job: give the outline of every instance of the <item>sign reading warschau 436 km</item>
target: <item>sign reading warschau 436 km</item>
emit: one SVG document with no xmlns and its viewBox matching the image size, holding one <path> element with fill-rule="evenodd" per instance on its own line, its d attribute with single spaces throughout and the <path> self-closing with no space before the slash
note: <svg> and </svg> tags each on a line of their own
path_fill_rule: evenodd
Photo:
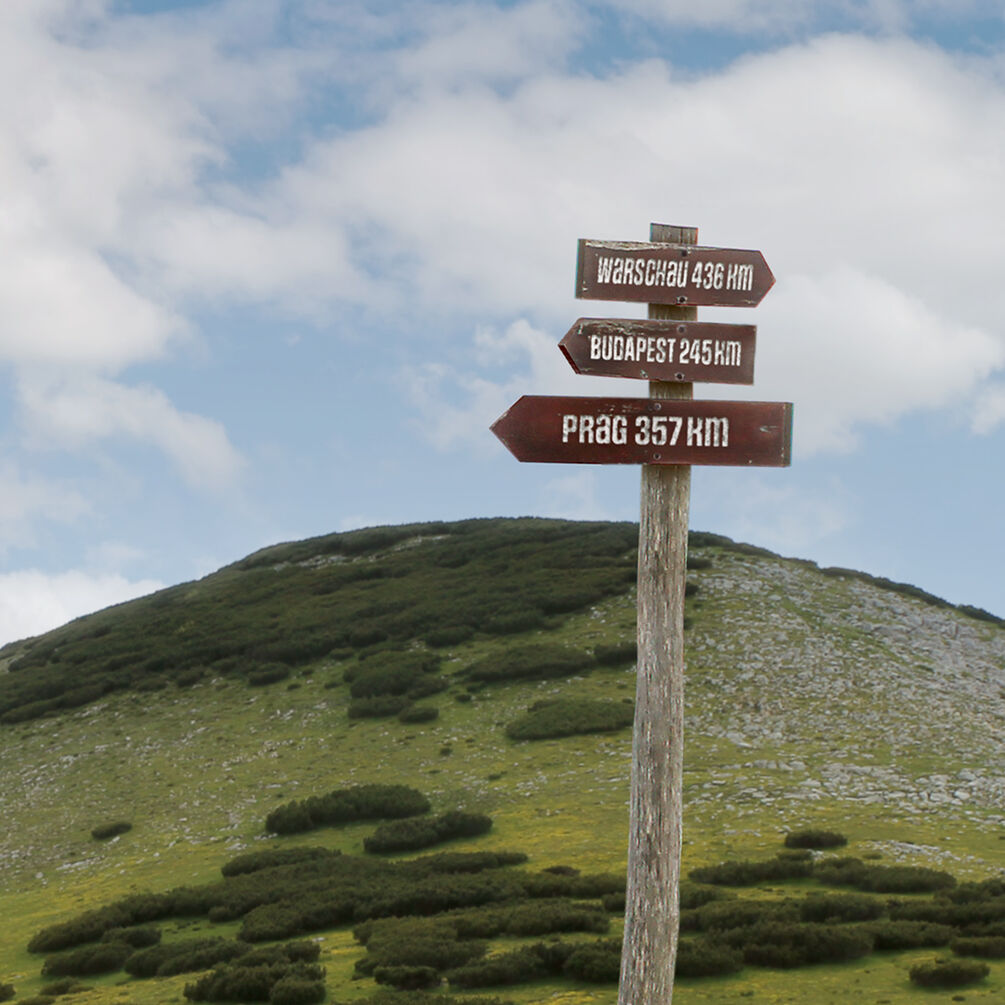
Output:
<svg viewBox="0 0 1005 1005">
<path fill-rule="evenodd" d="M 620 242 L 580 239 L 578 246 L 576 296 L 580 298 L 700 306 L 757 306 L 774 283 L 774 277 L 759 251 L 646 242 Z"/>
<path fill-rule="evenodd" d="M 792 418 L 791 403 L 631 398 L 544 396 L 523 396 L 491 426 L 493 432 L 519 461 L 563 463 L 612 463 L 787 466 L 790 462 Z"/>
<path fill-rule="evenodd" d="M 707 382 L 752 384 L 756 326 L 667 320 L 605 319 L 579 318 L 558 344 L 576 373 L 599 376 L 614 376 L 672 382 Z"/>
</svg>

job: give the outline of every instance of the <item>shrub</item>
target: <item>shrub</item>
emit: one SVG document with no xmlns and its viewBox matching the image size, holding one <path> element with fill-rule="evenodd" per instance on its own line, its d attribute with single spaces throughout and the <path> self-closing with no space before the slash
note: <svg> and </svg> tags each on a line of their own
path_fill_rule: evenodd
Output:
<svg viewBox="0 0 1005 1005">
<path fill-rule="evenodd" d="M 378 827 L 373 834 L 363 840 L 365 851 L 372 853 L 388 853 L 420 849 L 449 840 L 480 835 L 491 829 L 491 818 L 482 814 L 471 814 L 458 811 L 453 811 L 434 818 L 412 818 L 389 822 Z"/>
<path fill-rule="evenodd" d="M 59 977 L 68 976 L 89 976 L 117 971 L 133 952 L 130 946 L 119 943 L 109 943 L 84 946 L 53 956 L 47 957 L 42 969 L 42 975 Z"/>
<path fill-rule="evenodd" d="M 759 900 L 731 900 L 710 902 L 699 908 L 686 911 L 681 915 L 681 928 L 685 930 L 712 931 L 724 931 L 752 927 L 772 922 L 794 923 L 798 918 L 798 910 L 795 902 L 790 900 L 777 901 Z"/>
<path fill-rule="evenodd" d="M 409 990 L 426 989 L 438 986 L 441 982 L 440 974 L 435 968 L 427 966 L 377 966 L 373 972 L 373 977 L 378 984 L 387 984 L 402 990 Z"/>
<path fill-rule="evenodd" d="M 617 983 L 620 975 L 621 943 L 613 938 L 576 946 L 569 955 L 563 967 L 563 972 L 568 976 L 577 980 L 593 983 Z"/>
<path fill-rule="evenodd" d="M 248 684 L 252 686 L 264 686 L 290 678 L 291 672 L 289 665 L 281 663 L 270 663 L 258 666 L 248 672 L 247 677 Z"/>
<path fill-rule="evenodd" d="M 873 947 L 872 937 L 865 931 L 846 926 L 807 924 L 767 923 L 726 933 L 723 938 L 731 946 L 742 949 L 744 962 L 751 965 L 784 968 L 789 968 L 818 963 L 844 961 L 862 957 L 870 953 Z"/>
<path fill-rule="evenodd" d="M 865 925 L 865 930 L 873 937 L 875 950 L 900 950 L 927 947 L 939 947 L 948 945 L 955 931 L 951 927 L 922 921 L 886 920 Z"/>
<path fill-rule="evenodd" d="M 592 657 L 584 652 L 553 644 L 536 644 L 510 647 L 502 652 L 488 656 L 468 668 L 467 675 L 470 680 L 489 683 L 521 679 L 552 679 L 572 676 L 587 669 L 592 663 Z"/>
<path fill-rule="evenodd" d="M 548 975 L 548 968 L 539 955 L 531 948 L 522 948 L 472 964 L 449 971 L 447 977 L 451 987 L 473 988 L 515 984 L 531 981 Z"/>
<path fill-rule="evenodd" d="M 830 831 L 807 829 L 786 834 L 784 842 L 786 848 L 805 849 L 821 849 L 839 847 L 847 844 L 847 838 L 842 834 Z"/>
<path fill-rule="evenodd" d="M 628 642 L 607 645 L 601 644 L 595 647 L 594 656 L 597 663 L 604 666 L 614 666 L 623 665 L 635 662 L 637 658 L 637 642 Z"/>
<path fill-rule="evenodd" d="M 122 943 L 137 949 L 153 946 L 160 943 L 162 936 L 161 930 L 155 927 L 120 927 L 107 930 L 101 937 L 101 942 L 115 942 Z"/>
<path fill-rule="evenodd" d="M 326 994 L 326 989 L 323 981 L 292 977 L 283 977 L 275 983 L 270 991 L 269 998 L 270 1005 L 312 1005 L 323 1001 Z"/>
<path fill-rule="evenodd" d="M 896 865 L 890 866 L 868 865 L 856 858 L 843 858 L 816 863 L 812 873 L 821 883 L 833 885 L 848 885 L 864 891 L 883 893 L 921 893 L 945 890 L 955 886 L 957 880 L 951 874 L 924 867 Z"/>
<path fill-rule="evenodd" d="M 805 922 L 831 923 L 842 922 L 854 922 L 875 920 L 885 913 L 886 908 L 884 903 L 874 898 L 852 894 L 844 895 L 818 895 L 808 897 L 800 903 L 799 909 L 800 919 Z"/>
<path fill-rule="evenodd" d="M 398 715 L 398 719 L 403 723 L 421 723 L 433 721 L 439 717 L 439 710 L 436 706 L 415 704 L 405 707 Z"/>
<path fill-rule="evenodd" d="M 441 648 L 459 644 L 473 637 L 475 633 L 473 627 L 466 625 L 458 625 L 454 626 L 446 626 L 430 630 L 424 635 L 424 641 L 433 648 Z"/>
<path fill-rule="evenodd" d="M 987 964 L 971 961 L 957 959 L 955 960 L 940 960 L 917 964 L 909 969 L 909 977 L 912 982 L 921 986 L 932 987 L 957 987 L 977 982 L 985 977 L 991 972 Z"/>
<path fill-rule="evenodd" d="M 229 860 L 221 868 L 222 876 L 229 877 L 243 875 L 284 865 L 328 859 L 339 856 L 341 852 L 321 847 L 300 847 L 263 850 L 246 853 Z"/>
<path fill-rule="evenodd" d="M 724 975 L 737 972 L 743 965 L 743 954 L 738 950 L 725 945 L 714 944 L 701 939 L 679 941 L 675 966 L 675 976 L 689 978 Z"/>
<path fill-rule="evenodd" d="M 91 836 L 96 840 L 105 840 L 126 833 L 131 830 L 133 825 L 127 821 L 121 820 L 100 825 L 94 828 L 91 832 Z"/>
<path fill-rule="evenodd" d="M 812 863 L 796 860 L 776 858 L 762 861 L 745 860 L 732 862 L 724 862 L 714 866 L 700 867 L 691 871 L 688 876 L 693 882 L 730 886 L 749 886 L 764 882 L 807 877 L 814 871 Z"/>
<path fill-rule="evenodd" d="M 385 718 L 396 716 L 410 705 L 410 699 L 404 696 L 383 695 L 374 697 L 355 699 L 351 701 L 348 707 L 348 719 L 375 718 Z"/>
<path fill-rule="evenodd" d="M 219 963 L 233 960 L 247 952 L 247 947 L 237 941 L 220 938 L 202 938 L 161 944 L 137 951 L 126 959 L 124 969 L 134 977 L 167 976 L 206 969 Z"/>
<path fill-rule="evenodd" d="M 381 819 L 398 819 L 427 813 L 430 805 L 426 797 L 414 789 L 400 785 L 367 784 L 334 791 L 322 797 L 311 797 L 301 802 L 295 801 L 277 808 L 266 819 L 266 830 L 276 833 L 293 833 L 326 825 L 332 826 L 364 820 Z"/>
<path fill-rule="evenodd" d="M 528 711 L 511 722 L 506 728 L 507 735 L 513 740 L 533 740 L 599 732 L 614 731 L 632 725 L 634 717 L 633 705 L 607 700 L 573 699 L 560 698 L 540 701 L 531 706 Z"/>
<path fill-rule="evenodd" d="M 1005 958 L 1005 937 L 983 937 L 957 938 L 952 940 L 950 947 L 956 955 L 975 956 L 987 959 L 998 959 Z"/>
<path fill-rule="evenodd" d="M 5 1002 L 13 999 L 16 995 L 16 990 L 14 986 L 10 984 L 0 984 L 0 1002 Z"/>
</svg>

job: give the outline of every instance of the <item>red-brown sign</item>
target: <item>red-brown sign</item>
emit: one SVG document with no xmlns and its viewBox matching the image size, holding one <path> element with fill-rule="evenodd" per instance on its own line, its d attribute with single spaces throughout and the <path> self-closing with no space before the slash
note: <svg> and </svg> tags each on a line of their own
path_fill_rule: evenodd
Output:
<svg viewBox="0 0 1005 1005">
<path fill-rule="evenodd" d="M 494 433 L 519 461 L 562 463 L 611 463 L 786 466 L 790 463 L 792 412 L 791 403 L 591 397 L 523 396 L 491 426 Z"/>
<path fill-rule="evenodd" d="M 559 346 L 575 371 L 584 375 L 613 376 L 674 382 L 687 381 L 752 384 L 756 326 L 666 320 L 598 319 L 579 318 L 560 341 Z"/>
<path fill-rule="evenodd" d="M 646 242 L 626 242 L 581 240 L 578 245 L 576 297 L 590 299 L 704 306 L 757 306 L 774 283 L 774 278 L 760 251 Z"/>
</svg>

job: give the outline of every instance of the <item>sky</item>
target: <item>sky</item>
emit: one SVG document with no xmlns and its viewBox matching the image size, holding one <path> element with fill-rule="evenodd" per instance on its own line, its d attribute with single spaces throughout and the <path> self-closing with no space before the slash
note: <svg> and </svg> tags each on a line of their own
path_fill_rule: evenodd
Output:
<svg viewBox="0 0 1005 1005">
<path fill-rule="evenodd" d="M 690 525 L 821 563 L 863 569 L 1005 617 L 1005 12 L 997 0 L 1 0 L 0 22 L 0 643 L 36 634 L 95 609 L 202 575 L 268 544 L 370 525 L 491 515 L 638 520 L 639 468 L 623 465 L 518 464 L 488 427 L 522 394 L 646 395 L 645 382 L 575 375 L 556 344 L 578 317 L 644 317 L 644 306 L 575 299 L 577 239 L 648 240 L 650 222 L 696 227 L 702 245 L 761 250 L 777 281 L 758 308 L 699 308 L 699 319 L 758 325 L 754 386 L 696 385 L 696 397 L 794 402 L 793 460 L 790 468 L 694 468 Z"/>
</svg>

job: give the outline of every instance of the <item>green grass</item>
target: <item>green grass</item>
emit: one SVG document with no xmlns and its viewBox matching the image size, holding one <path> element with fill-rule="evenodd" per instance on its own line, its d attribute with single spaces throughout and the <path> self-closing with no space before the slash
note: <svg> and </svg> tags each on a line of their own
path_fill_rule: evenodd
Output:
<svg viewBox="0 0 1005 1005">
<path fill-rule="evenodd" d="M 266 847 L 262 825 L 268 811 L 282 802 L 361 782 L 405 783 L 429 795 L 435 814 L 456 808 L 492 815 L 492 832 L 457 847 L 525 851 L 534 869 L 569 864 L 589 873 L 624 869 L 631 731 L 513 743 L 504 727 L 537 701 L 560 698 L 608 701 L 634 697 L 634 668 L 594 666 L 573 678 L 488 685 L 462 704 L 465 668 L 512 645 L 544 642 L 588 651 L 634 638 L 634 592 L 622 582 L 618 591 L 549 620 L 548 626 L 511 636 L 481 634 L 442 650 L 441 672 L 455 680 L 448 692 L 425 700 L 441 708 L 438 720 L 422 724 L 347 719 L 348 687 L 324 687 L 355 659 L 352 649 L 293 668 L 290 680 L 250 689 L 240 676 L 209 673 L 193 687 L 144 692 L 123 689 L 62 715 L 1 727 L 0 917 L 0 983 L 13 982 L 22 997 L 38 991 L 40 960 L 23 949 L 37 929 L 131 892 L 215 881 L 223 862 L 244 850 Z M 805 564 L 716 546 L 701 548 L 713 565 L 688 574 L 703 587 L 689 605 L 684 868 L 775 854 L 786 831 L 809 827 L 845 832 L 850 853 L 946 869 L 962 878 L 982 878 L 1005 867 L 1001 806 L 978 803 L 917 808 L 910 800 L 865 802 L 851 783 L 844 797 L 825 783 L 817 799 L 802 783 L 821 779 L 833 763 L 895 770 L 906 783 L 988 764 L 987 736 L 979 728 L 956 734 L 876 681 L 927 665 L 941 671 L 931 656 L 906 652 L 850 619 L 860 594 L 932 612 L 932 605 L 862 580 L 821 575 Z M 674 994 L 678 1002 L 917 1002 L 925 995 L 906 980 L 909 965 L 936 954 L 924 951 L 870 957 L 852 964 L 786 972 L 748 968 L 729 978 L 682 981 Z M 323 933 L 322 958 L 334 999 L 353 1003 L 372 993 L 372 982 L 348 980 L 361 950 L 347 929 Z M 119 985 L 120 976 L 86 981 L 93 1004 L 179 1001 L 186 977 Z M 505 989 L 502 996 L 515 1002 L 614 1003 L 616 989 L 551 981 Z M 283 845 L 318 844 L 360 854 L 372 823 L 278 839 Z M 995 1001 L 1005 986 L 1005 964 L 993 963 L 989 980 L 963 992 L 969 1001 Z M 1001 629 L 948 610 L 944 615 L 978 627 L 992 661 L 1001 650 Z M 975 712 L 947 683 L 940 693 L 952 726 Z M 298 616 L 260 586 L 254 603 L 295 625 Z M 134 829 L 108 842 L 90 838 L 93 827 L 122 818 Z M 311 549 L 292 544 L 252 562 L 306 560 Z M 400 551 L 405 537 L 387 560 L 408 560 L 416 569 L 435 542 Z M 828 675 L 863 683 L 842 689 L 837 705 Z M 218 588 L 205 580 L 188 588 L 203 602 Z M 1005 699 L 989 697 L 987 715 L 1005 713 Z M 516 554 L 493 559 L 515 577 Z M 297 596 L 293 578 L 282 579 L 285 600 Z M 876 790 L 889 793 L 891 782 L 882 776 Z"/>
</svg>

